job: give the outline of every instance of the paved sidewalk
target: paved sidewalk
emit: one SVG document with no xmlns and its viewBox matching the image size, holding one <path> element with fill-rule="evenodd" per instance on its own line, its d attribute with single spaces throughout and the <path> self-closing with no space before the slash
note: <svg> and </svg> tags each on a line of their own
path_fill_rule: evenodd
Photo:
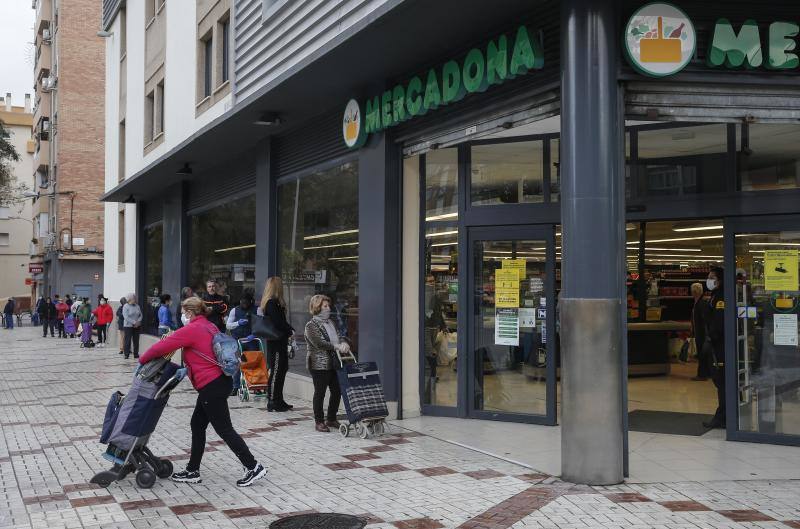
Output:
<svg viewBox="0 0 800 529">
<path fill-rule="evenodd" d="M 768 481 L 652 484 L 594 488 L 573 485 L 467 449 L 399 428 L 376 440 L 362 440 L 314 432 L 309 408 L 300 406 L 290 413 L 267 413 L 262 406 L 230 399 L 234 423 L 257 457 L 271 469 L 266 479 L 245 490 L 234 485 L 241 472 L 236 459 L 211 431 L 200 485 L 177 484 L 162 479 L 150 490 L 138 490 L 131 477 L 104 490 L 86 484 L 93 474 L 110 466 L 101 456 L 103 448 L 97 441 L 106 403 L 113 390 L 127 390 L 134 362 L 124 360 L 112 349 L 80 349 L 74 340 L 44 339 L 31 327 L 0 332 L 0 528 L 264 528 L 280 517 L 309 511 L 350 513 L 369 519 L 368 529 L 487 528 L 527 527 L 574 528 L 590 527 L 693 528 L 800 527 L 800 481 Z M 185 382 L 174 393 L 149 446 L 158 455 L 170 457 L 179 469 L 187 460 L 190 441 L 188 422 L 196 395 Z"/>
</svg>

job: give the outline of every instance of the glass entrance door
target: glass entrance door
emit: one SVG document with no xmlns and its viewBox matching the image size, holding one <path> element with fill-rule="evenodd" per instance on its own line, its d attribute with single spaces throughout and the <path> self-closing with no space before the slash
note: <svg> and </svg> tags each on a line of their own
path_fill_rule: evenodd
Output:
<svg viewBox="0 0 800 529">
<path fill-rule="evenodd" d="M 501 228 L 472 228 L 469 235 L 470 267 L 468 282 L 470 286 L 469 304 L 468 361 L 468 414 L 477 418 L 555 424 L 556 416 L 555 410 L 554 319 L 554 228 L 511 227 Z"/>
<path fill-rule="evenodd" d="M 728 360 L 734 362 L 734 369 L 727 369 L 728 381 L 735 380 L 736 402 L 733 432 L 729 420 L 729 432 L 741 439 L 800 444 L 800 348 L 798 344 L 800 305 L 800 264 L 797 259 L 800 248 L 800 218 L 789 222 L 737 221 L 732 232 L 735 272 L 726 270 L 726 275 L 736 282 L 727 292 L 735 292 L 735 304 L 729 312 L 728 321 L 735 319 L 735 335 L 729 336 L 734 342 L 735 356 L 727 355 Z"/>
</svg>

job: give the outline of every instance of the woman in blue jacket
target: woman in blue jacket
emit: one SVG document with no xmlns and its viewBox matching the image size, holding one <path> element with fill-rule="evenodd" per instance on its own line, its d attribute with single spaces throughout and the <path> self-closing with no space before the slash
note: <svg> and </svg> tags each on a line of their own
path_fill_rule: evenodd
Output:
<svg viewBox="0 0 800 529">
<path fill-rule="evenodd" d="M 158 332 L 159 336 L 163 336 L 176 328 L 172 318 L 172 313 L 169 308 L 171 304 L 171 296 L 168 294 L 162 294 L 160 297 L 160 306 L 158 310 Z"/>
</svg>

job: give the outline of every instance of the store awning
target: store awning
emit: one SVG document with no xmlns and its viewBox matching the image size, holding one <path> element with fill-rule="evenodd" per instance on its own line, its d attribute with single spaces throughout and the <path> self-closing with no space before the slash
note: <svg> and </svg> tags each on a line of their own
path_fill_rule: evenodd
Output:
<svg viewBox="0 0 800 529">
<path fill-rule="evenodd" d="M 477 39 L 503 31 L 515 20 L 530 18 L 537 8 L 549 11 L 558 9 L 559 3 L 553 1 L 507 0 L 492 5 L 490 10 L 484 0 L 395 0 L 388 2 L 368 19 L 347 30 L 321 50 L 265 86 L 251 97 L 237 102 L 232 109 L 179 144 L 163 156 L 106 193 L 101 200 L 111 202 L 123 202 L 131 197 L 136 201 L 146 200 L 159 195 L 177 182 L 188 181 L 221 166 L 239 154 L 253 149 L 268 136 L 283 134 L 338 106 L 344 107 L 349 98 L 366 96 L 403 77 L 416 72 L 431 59 L 457 55 L 466 51 Z M 253 123 L 266 113 L 276 113 L 283 124 L 264 127 Z M 176 174 L 187 163 L 192 167 L 192 176 Z"/>
</svg>

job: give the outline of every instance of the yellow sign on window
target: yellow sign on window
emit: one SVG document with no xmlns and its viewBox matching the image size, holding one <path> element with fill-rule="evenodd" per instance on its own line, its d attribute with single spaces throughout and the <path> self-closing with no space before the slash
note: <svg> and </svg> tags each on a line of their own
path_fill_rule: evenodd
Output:
<svg viewBox="0 0 800 529">
<path fill-rule="evenodd" d="M 798 279 L 798 250 L 793 249 L 789 250 L 765 250 L 764 271 L 765 291 L 796 291 L 800 290 Z"/>
<path fill-rule="evenodd" d="M 496 289 L 495 294 L 495 306 L 498 308 L 518 308 L 520 305 L 520 293 L 518 288 L 514 289 Z"/>
<path fill-rule="evenodd" d="M 526 278 L 526 267 L 527 261 L 524 259 L 507 259 L 502 262 L 503 269 L 513 269 L 517 270 L 519 279 L 522 280 Z"/>
</svg>

